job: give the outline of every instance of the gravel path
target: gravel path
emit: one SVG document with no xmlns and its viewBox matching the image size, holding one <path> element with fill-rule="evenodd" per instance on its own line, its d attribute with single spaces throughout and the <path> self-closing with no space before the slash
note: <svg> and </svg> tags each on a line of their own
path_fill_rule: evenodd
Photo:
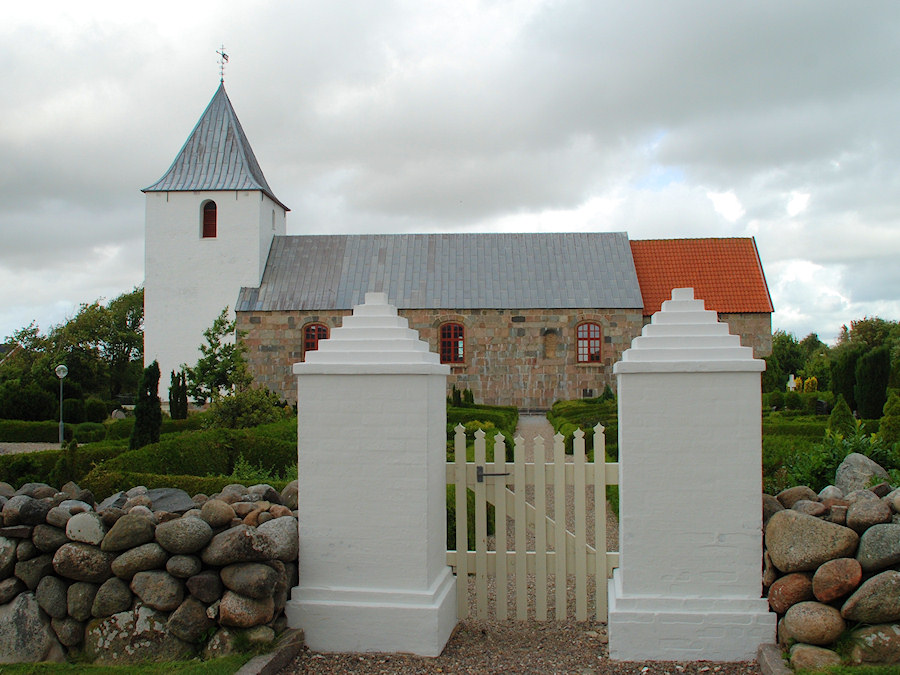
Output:
<svg viewBox="0 0 900 675">
<path fill-rule="evenodd" d="M 441 673 L 474 674 L 512 673 L 524 675 L 566 674 L 583 675 L 678 675 L 682 674 L 761 675 L 757 663 L 685 663 L 655 662 L 637 663 L 611 662 L 608 657 L 606 624 L 594 622 L 576 622 L 570 619 L 557 622 L 476 620 L 469 618 L 460 622 L 440 657 L 432 658 L 390 654 L 321 654 L 304 649 L 280 674 L 306 673 L 375 675 L 380 674 L 424 674 Z M 529 442 L 539 434 L 546 439 L 545 447 L 551 448 L 552 428 L 543 416 L 521 416 L 517 433 Z M 607 550 L 618 550 L 618 524 L 614 515 L 608 512 L 607 531 Z M 493 609 L 496 593 L 493 578 L 489 578 L 488 600 Z M 510 616 L 514 616 L 514 578 L 508 590 Z M 475 617 L 473 584 L 475 578 L 470 578 L 470 617 Z M 570 614 L 574 605 L 574 578 L 568 581 Z M 569 513 L 574 497 L 571 488 L 566 496 Z M 512 548 L 512 521 L 508 521 L 507 535 Z M 552 490 L 548 494 L 548 510 L 552 509 Z M 532 576 L 529 580 L 529 592 L 533 592 L 534 580 Z M 588 532 L 593 533 L 593 519 L 588 522 Z M 525 460 L 534 461 L 530 449 Z M 553 587 L 548 590 L 552 608 Z M 593 594 L 593 578 L 588 593 Z M 589 602 L 589 611 L 593 612 L 593 602 Z"/>
<path fill-rule="evenodd" d="M 39 451 L 53 449 L 59 449 L 59 443 L 16 443 L 2 442 L 0 445 L 0 455 Z"/>
</svg>

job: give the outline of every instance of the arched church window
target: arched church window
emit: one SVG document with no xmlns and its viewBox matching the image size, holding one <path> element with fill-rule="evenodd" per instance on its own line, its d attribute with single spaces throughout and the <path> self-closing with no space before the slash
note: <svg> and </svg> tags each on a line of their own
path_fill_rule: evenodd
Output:
<svg viewBox="0 0 900 675">
<path fill-rule="evenodd" d="M 440 359 L 442 363 L 463 363 L 465 354 L 464 345 L 464 341 L 465 333 L 463 325 L 459 323 L 446 323 L 441 325 L 440 330 Z"/>
<path fill-rule="evenodd" d="M 304 326 L 304 353 L 317 350 L 319 341 L 328 338 L 328 328 L 324 324 L 318 323 L 314 323 Z"/>
<path fill-rule="evenodd" d="M 601 362 L 602 348 L 602 337 L 601 328 L 599 324 L 592 322 L 585 322 L 578 325 L 576 329 L 577 341 L 577 361 L 580 363 L 597 363 Z"/>
<path fill-rule="evenodd" d="M 203 206 L 202 219 L 202 238 L 215 238 L 217 235 L 217 207 L 215 202 L 211 201 L 207 201 Z"/>
</svg>

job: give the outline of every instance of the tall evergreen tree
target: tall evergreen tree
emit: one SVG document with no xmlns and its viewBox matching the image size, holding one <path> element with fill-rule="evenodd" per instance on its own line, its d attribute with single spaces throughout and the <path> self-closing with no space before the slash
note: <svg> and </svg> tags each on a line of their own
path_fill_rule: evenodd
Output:
<svg viewBox="0 0 900 675">
<path fill-rule="evenodd" d="M 160 373 L 157 361 L 153 361 L 144 371 L 135 409 L 135 422 L 129 442 L 129 449 L 136 449 L 159 441 L 162 420 L 161 403 L 157 393 Z"/>
<path fill-rule="evenodd" d="M 187 419 L 188 403 L 187 386 L 184 371 L 182 370 L 177 373 L 172 370 L 170 378 L 169 397 L 170 415 L 172 419 Z"/>
<path fill-rule="evenodd" d="M 890 373 L 890 349 L 886 344 L 869 351 L 859 358 L 855 370 L 856 382 L 854 390 L 860 418 L 867 419 L 876 419 L 880 418 L 887 399 L 887 386 Z"/>
</svg>

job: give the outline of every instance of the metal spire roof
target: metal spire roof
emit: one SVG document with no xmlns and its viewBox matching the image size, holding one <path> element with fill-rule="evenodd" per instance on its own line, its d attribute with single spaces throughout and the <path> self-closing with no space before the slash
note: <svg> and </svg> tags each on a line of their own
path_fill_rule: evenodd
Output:
<svg viewBox="0 0 900 675">
<path fill-rule="evenodd" d="M 222 82 L 171 166 L 162 178 L 142 191 L 147 192 L 207 190 L 211 191 L 260 190 L 285 209 L 290 210 L 275 197 L 265 178 L 224 88 Z"/>
</svg>

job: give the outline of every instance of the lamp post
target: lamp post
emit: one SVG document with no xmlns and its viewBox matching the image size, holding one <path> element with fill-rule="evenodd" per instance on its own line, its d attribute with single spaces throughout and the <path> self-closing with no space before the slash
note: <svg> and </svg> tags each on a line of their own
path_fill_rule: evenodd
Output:
<svg viewBox="0 0 900 675">
<path fill-rule="evenodd" d="M 60 383 L 60 404 L 59 441 L 61 447 L 64 442 L 63 402 L 63 379 L 68 375 L 68 368 L 62 364 L 56 367 L 55 372 L 56 375 L 59 379 Z"/>
</svg>

